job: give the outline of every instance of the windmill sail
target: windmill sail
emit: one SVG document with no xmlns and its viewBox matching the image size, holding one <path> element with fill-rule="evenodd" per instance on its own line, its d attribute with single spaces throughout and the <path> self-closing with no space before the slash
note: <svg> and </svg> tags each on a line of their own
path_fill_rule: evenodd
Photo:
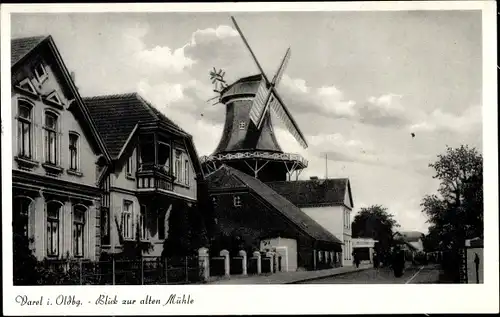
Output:
<svg viewBox="0 0 500 317">
<path fill-rule="evenodd" d="M 266 81 L 263 78 L 260 83 L 253 101 L 249 115 L 253 123 L 258 126 L 260 121 L 263 116 L 266 103 L 269 94 L 269 90 L 267 87 Z"/>
<path fill-rule="evenodd" d="M 290 58 L 291 52 L 290 48 L 288 48 L 283 59 L 281 64 L 277 71 L 276 75 L 274 76 L 272 84 L 273 86 L 277 86 L 279 83 L 283 75 L 285 69 L 287 65 Z"/>
<path fill-rule="evenodd" d="M 277 116 L 284 124 L 287 129 L 303 148 L 307 148 L 308 146 L 306 141 L 303 135 L 295 121 L 289 112 L 286 108 L 283 102 L 279 96 L 275 93 L 273 88 L 273 93 L 270 99 L 270 107 Z"/>
</svg>

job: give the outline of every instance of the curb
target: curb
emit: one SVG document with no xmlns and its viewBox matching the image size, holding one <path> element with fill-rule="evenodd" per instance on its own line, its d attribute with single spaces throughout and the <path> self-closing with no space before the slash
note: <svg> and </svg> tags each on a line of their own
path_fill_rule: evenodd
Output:
<svg viewBox="0 0 500 317">
<path fill-rule="evenodd" d="M 307 278 L 302 279 L 284 283 L 285 284 L 295 284 L 307 281 L 310 281 L 317 280 L 334 276 L 339 276 L 354 273 L 364 271 L 370 269 L 374 268 L 373 267 L 370 267 L 366 268 L 359 269 L 352 271 L 348 271 L 344 272 L 336 273 L 331 274 L 322 276 Z"/>
</svg>

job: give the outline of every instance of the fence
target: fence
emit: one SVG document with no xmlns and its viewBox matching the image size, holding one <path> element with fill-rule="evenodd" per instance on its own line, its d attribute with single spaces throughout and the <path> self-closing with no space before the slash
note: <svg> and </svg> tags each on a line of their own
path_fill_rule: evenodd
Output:
<svg viewBox="0 0 500 317">
<path fill-rule="evenodd" d="M 41 273 L 37 283 L 40 285 L 147 285 L 170 284 L 187 284 L 201 281 L 201 274 L 197 256 L 190 257 L 176 257 L 163 260 L 159 258 L 145 258 L 138 260 L 114 260 L 93 262 L 82 260 L 51 260 L 43 261 L 38 269 Z"/>
</svg>

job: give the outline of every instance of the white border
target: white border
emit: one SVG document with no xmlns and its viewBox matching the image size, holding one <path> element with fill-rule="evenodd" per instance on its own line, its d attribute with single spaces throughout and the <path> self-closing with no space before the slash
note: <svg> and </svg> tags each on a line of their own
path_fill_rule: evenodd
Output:
<svg viewBox="0 0 500 317">
<path fill-rule="evenodd" d="M 170 4 L 77 4 L 1 5 L 1 81 L 2 85 L 1 108 L 3 130 L 2 139 L 2 160 L 3 269 L 3 312 L 7 315 L 76 315 L 91 314 L 136 315 L 205 314 L 210 315 L 233 314 L 319 314 L 340 313 L 344 314 L 375 313 L 478 313 L 499 312 L 498 260 L 498 164 L 497 119 L 496 6 L 494 1 L 410 1 L 412 2 L 299 3 L 224 3 Z M 483 10 L 483 138 L 484 172 L 485 224 L 484 284 L 474 285 L 268 285 L 226 286 L 217 285 L 197 286 L 129 286 L 101 287 L 97 286 L 77 287 L 12 287 L 11 203 L 12 191 L 11 185 L 12 167 L 11 120 L 5 119 L 11 117 L 10 92 L 10 13 L 17 12 L 170 12 L 287 11 L 393 11 L 398 10 Z M 193 305 L 165 306 L 122 305 L 100 306 L 89 304 L 100 293 L 114 295 L 124 299 L 140 299 L 148 295 L 164 300 L 169 293 L 189 293 L 195 300 Z M 33 298 L 41 296 L 54 298 L 59 294 L 74 295 L 85 303 L 80 307 L 68 306 L 41 306 L 21 307 L 15 303 L 15 295 L 26 294 Z"/>
</svg>

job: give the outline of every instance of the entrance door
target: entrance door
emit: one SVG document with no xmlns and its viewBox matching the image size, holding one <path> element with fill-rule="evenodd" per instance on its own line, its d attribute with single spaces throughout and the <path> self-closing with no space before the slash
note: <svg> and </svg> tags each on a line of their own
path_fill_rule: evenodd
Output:
<svg viewBox="0 0 500 317">
<path fill-rule="evenodd" d="M 288 262 L 288 251 L 287 247 L 283 246 L 279 246 L 281 247 L 276 247 L 276 253 L 279 254 L 280 257 L 279 258 L 281 270 L 285 272 L 288 272 L 289 267 Z"/>
</svg>

